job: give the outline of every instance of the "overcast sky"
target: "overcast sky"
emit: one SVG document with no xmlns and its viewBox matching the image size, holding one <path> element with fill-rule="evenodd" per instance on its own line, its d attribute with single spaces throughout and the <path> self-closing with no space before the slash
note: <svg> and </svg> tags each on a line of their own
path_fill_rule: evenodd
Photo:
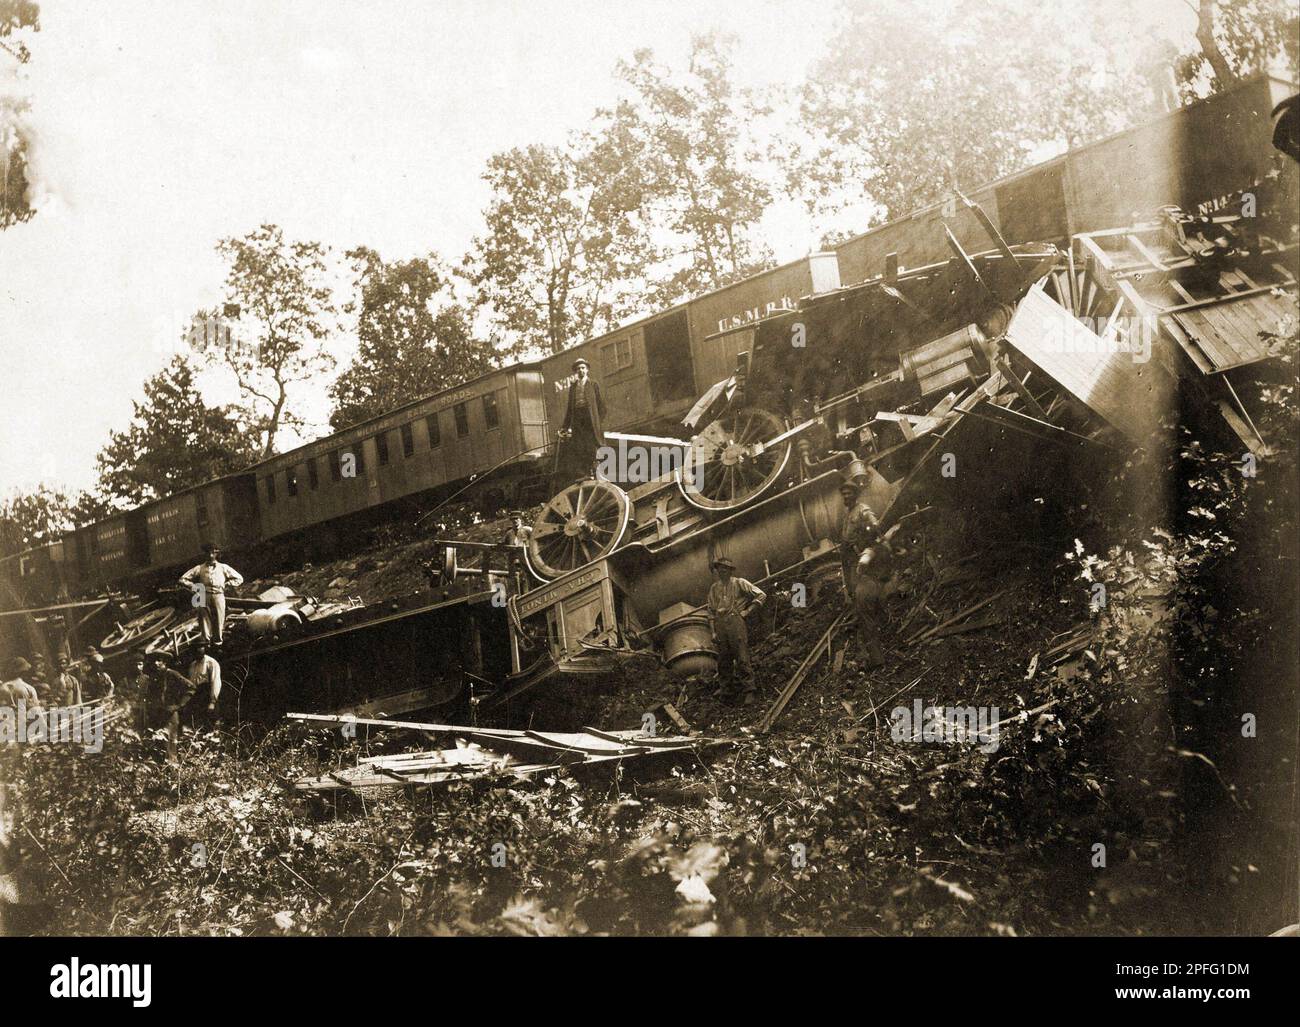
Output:
<svg viewBox="0 0 1300 1027">
<path fill-rule="evenodd" d="M 219 2 L 43 1 L 29 72 L 41 208 L 37 218 L 0 234 L 0 347 L 5 379 L 0 392 L 0 494 L 43 481 L 76 490 L 93 484 L 95 455 L 111 428 L 125 427 L 143 380 L 167 362 L 166 349 L 193 311 L 216 300 L 223 273 L 212 244 L 272 220 L 292 237 L 316 239 L 340 249 L 365 242 L 392 259 L 430 250 L 457 261 L 478 229 L 487 196 L 479 175 L 490 153 L 519 144 L 559 141 L 615 93 L 612 64 L 641 45 L 680 65 L 693 33 L 721 26 L 740 38 L 739 79 L 749 84 L 799 80 L 826 40 L 833 12 L 827 0 L 655 0 L 588 2 L 461 0 L 350 3 L 223 0 Z M 783 260 L 808 252 L 812 227 L 787 212 L 774 223 L 770 242 Z"/>
</svg>

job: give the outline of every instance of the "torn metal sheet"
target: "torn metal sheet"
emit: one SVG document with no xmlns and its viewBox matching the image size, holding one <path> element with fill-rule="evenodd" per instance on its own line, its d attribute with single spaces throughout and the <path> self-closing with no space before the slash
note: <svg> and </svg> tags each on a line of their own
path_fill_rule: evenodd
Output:
<svg viewBox="0 0 1300 1027">
<path fill-rule="evenodd" d="M 1015 312 L 1007 331 L 1007 343 L 1092 411 L 1140 445 L 1160 428 L 1161 416 L 1174 410 L 1176 381 L 1157 364 L 1111 339 L 1101 337 L 1045 293 L 1040 283 L 1030 290 Z"/>
</svg>

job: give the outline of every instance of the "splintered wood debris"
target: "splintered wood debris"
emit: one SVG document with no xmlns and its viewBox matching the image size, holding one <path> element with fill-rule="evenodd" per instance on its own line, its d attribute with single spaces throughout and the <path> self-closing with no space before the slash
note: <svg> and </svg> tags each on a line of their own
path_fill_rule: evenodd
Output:
<svg viewBox="0 0 1300 1027">
<path fill-rule="evenodd" d="M 360 758 L 355 767 L 297 779 L 293 784 L 295 791 L 312 792 L 417 786 L 436 786 L 503 775 L 527 778 L 548 771 L 605 766 L 612 769 L 625 760 L 669 762 L 686 757 L 702 757 L 706 752 L 730 745 L 726 740 L 698 737 L 654 736 L 635 730 L 604 731 L 588 727 L 578 732 L 550 732 L 483 728 L 296 713 L 288 715 L 289 719 L 319 726 L 343 726 L 411 729 L 433 733 L 450 733 L 456 735 L 456 747 Z"/>
</svg>

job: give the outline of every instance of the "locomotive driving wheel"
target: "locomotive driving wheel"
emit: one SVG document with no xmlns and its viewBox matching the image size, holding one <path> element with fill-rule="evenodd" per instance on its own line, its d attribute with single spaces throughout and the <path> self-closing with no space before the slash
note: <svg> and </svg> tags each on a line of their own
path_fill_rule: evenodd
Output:
<svg viewBox="0 0 1300 1027">
<path fill-rule="evenodd" d="M 738 507 L 760 495 L 781 475 L 789 459 L 792 443 L 789 439 L 756 453 L 759 445 L 780 435 L 786 429 L 781 420 L 770 412 L 756 408 L 743 408 L 725 414 L 693 438 L 686 464 L 676 472 L 679 486 L 687 502 L 704 509 L 727 510 Z"/>
<path fill-rule="evenodd" d="M 529 559 L 534 570 L 545 577 L 556 577 L 600 558 L 613 551 L 623 537 L 631 511 L 631 504 L 626 494 L 614 484 L 602 480 L 588 479 L 570 485 L 550 500 L 536 519 L 529 545 Z"/>
<path fill-rule="evenodd" d="M 107 654 L 149 641 L 170 626 L 177 618 L 176 610 L 166 606 L 158 606 L 140 613 L 123 623 L 119 623 L 99 644 L 100 651 Z"/>
</svg>

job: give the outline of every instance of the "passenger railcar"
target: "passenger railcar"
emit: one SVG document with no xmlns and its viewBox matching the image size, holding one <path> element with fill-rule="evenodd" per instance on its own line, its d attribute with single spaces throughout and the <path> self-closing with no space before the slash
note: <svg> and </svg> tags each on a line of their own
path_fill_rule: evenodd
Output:
<svg viewBox="0 0 1300 1027">
<path fill-rule="evenodd" d="M 210 541 L 230 550 L 254 542 L 258 538 L 257 513 L 253 492 L 253 476 L 246 472 L 224 476 L 79 529 L 65 537 L 65 574 L 70 587 L 79 592 L 100 591 L 118 584 L 138 581 L 192 564 L 198 560 L 204 542 Z"/>
<path fill-rule="evenodd" d="M 502 465 L 508 475 L 513 464 L 526 465 L 540 460 L 548 439 L 541 372 L 524 364 L 490 372 L 461 386 L 418 400 L 394 411 L 270 459 L 254 467 L 262 539 L 271 540 L 338 519 L 350 517 L 420 493 L 446 491 L 474 475 Z"/>
</svg>

